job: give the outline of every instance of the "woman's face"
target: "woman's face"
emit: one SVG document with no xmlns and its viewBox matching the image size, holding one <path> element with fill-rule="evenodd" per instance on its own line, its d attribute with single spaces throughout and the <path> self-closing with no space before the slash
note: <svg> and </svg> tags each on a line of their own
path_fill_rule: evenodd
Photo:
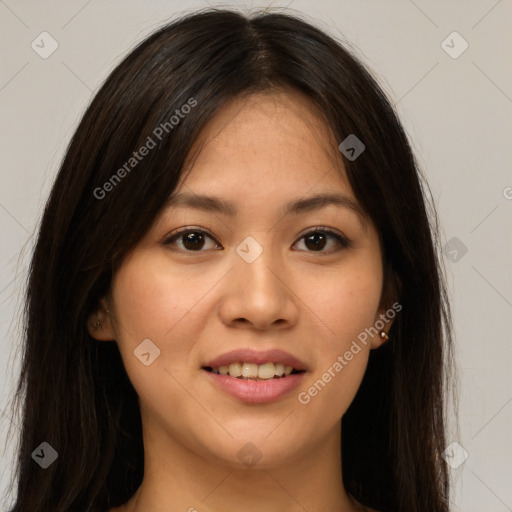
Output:
<svg viewBox="0 0 512 512">
<path fill-rule="evenodd" d="M 203 146 L 176 192 L 185 198 L 166 208 L 144 238 L 126 258 L 114 278 L 109 296 L 103 302 L 111 311 L 97 339 L 116 339 L 129 377 L 138 394 L 147 446 L 153 446 L 153 456 L 184 453 L 236 467 L 257 463 L 262 468 L 293 462 L 338 440 L 341 419 L 354 397 L 364 375 L 370 349 L 382 344 L 379 335 L 366 336 L 367 343 L 353 342 L 379 319 L 383 276 L 379 238 L 373 225 L 364 217 L 346 178 L 337 145 L 324 122 L 304 96 L 291 90 L 277 93 L 261 93 L 227 104 L 200 134 Z M 211 366 L 229 366 L 234 376 L 245 366 L 245 376 L 260 371 L 263 380 L 242 379 L 204 369 Z M 312 200 L 287 211 L 288 205 L 323 194 L 341 196 L 337 204 Z M 292 361 L 295 368 L 306 370 L 296 375 L 266 379 Z M 218 209 L 219 202 L 230 203 L 232 211 Z M 178 230 L 188 228 L 189 234 L 174 236 Z M 218 202 L 197 199 L 201 196 L 215 197 Z M 187 204 L 186 198 L 196 200 L 196 206 Z M 256 362 L 276 364 L 257 367 Z M 224 353 L 243 351 L 223 358 Z"/>
</svg>

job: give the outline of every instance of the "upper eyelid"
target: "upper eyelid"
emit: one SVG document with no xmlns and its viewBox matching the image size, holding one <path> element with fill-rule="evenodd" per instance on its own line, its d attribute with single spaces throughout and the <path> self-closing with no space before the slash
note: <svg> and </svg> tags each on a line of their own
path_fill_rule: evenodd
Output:
<svg viewBox="0 0 512 512">
<path fill-rule="evenodd" d="M 338 237 L 343 240 L 350 242 L 349 238 L 343 233 L 331 227 L 318 225 L 308 228 L 300 234 L 298 235 L 297 242 L 310 233 L 319 232 L 325 232 L 334 237 Z M 189 232 L 199 232 L 205 234 L 218 243 L 219 243 L 215 236 L 213 235 L 207 230 L 203 228 L 191 226 L 186 226 L 188 227 L 181 228 L 165 236 L 164 243 L 168 243 L 172 240 L 180 236 Z M 202 252 L 201 250 L 196 252 Z"/>
</svg>

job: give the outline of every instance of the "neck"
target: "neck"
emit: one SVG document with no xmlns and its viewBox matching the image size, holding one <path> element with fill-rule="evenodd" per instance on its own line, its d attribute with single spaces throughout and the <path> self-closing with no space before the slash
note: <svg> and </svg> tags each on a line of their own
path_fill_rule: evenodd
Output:
<svg viewBox="0 0 512 512">
<path fill-rule="evenodd" d="M 268 463 L 264 466 L 255 465 L 242 468 L 237 464 L 212 459 L 211 455 L 192 450 L 152 424 L 150 440 L 144 435 L 145 462 L 144 479 L 137 492 L 126 505 L 117 510 L 121 512 L 135 512 L 146 510 L 157 512 L 176 510 L 187 512 L 216 512 L 246 509 L 249 503 L 251 510 L 264 510 L 268 512 L 294 512 L 308 510 L 319 512 L 355 512 L 361 510 L 345 491 L 342 481 L 341 462 L 341 428 L 339 422 L 320 445 L 286 458 L 280 463 Z"/>
</svg>

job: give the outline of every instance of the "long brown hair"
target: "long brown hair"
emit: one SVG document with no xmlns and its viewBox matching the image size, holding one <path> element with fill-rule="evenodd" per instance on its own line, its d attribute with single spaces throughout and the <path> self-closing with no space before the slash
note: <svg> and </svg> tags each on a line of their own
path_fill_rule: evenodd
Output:
<svg viewBox="0 0 512 512">
<path fill-rule="evenodd" d="M 429 210 L 425 187 L 406 136 L 388 99 L 364 66 L 336 40 L 299 17 L 281 13 L 242 14 L 228 10 L 210 9 L 190 14 L 166 24 L 141 43 L 111 72 L 87 109 L 67 149 L 43 215 L 28 277 L 22 369 L 15 399 L 23 418 L 16 470 L 17 490 L 13 512 L 94 512 L 126 503 L 142 482 L 144 461 L 140 413 L 136 393 L 127 376 L 116 343 L 94 343 L 87 330 L 87 318 L 108 290 L 114 273 L 127 253 L 147 231 L 182 177 L 183 162 L 202 128 L 226 102 L 238 96 L 279 86 L 292 87 L 306 94 L 322 111 L 339 142 L 355 133 L 367 148 L 355 161 L 344 157 L 347 175 L 355 195 L 381 234 L 387 290 L 393 291 L 403 308 L 392 327 L 388 344 L 372 352 L 362 385 L 342 421 L 343 484 L 363 504 L 387 512 L 447 512 L 450 481 L 441 455 L 445 445 L 444 383 L 451 349 L 450 318 L 438 248 L 435 212 Z M 35 463 L 30 454 L 45 440 L 59 453 L 58 461 L 45 470 Z M 127 173 L 118 172 L 151 135 L 157 145 Z M 192 98 L 197 103 L 157 140 L 153 132 Z"/>
</svg>

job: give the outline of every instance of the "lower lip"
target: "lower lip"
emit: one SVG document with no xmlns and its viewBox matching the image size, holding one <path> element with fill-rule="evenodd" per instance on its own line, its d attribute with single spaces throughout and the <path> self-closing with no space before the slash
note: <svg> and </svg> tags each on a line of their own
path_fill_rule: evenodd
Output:
<svg viewBox="0 0 512 512">
<path fill-rule="evenodd" d="M 304 376 L 305 372 L 289 375 L 285 377 L 277 378 L 266 380 L 248 380 L 236 378 L 226 375 L 218 374 L 205 370 L 201 370 L 207 373 L 213 384 L 217 386 L 223 391 L 247 403 L 267 403 L 281 399 L 293 390 L 298 387 Z"/>
</svg>

